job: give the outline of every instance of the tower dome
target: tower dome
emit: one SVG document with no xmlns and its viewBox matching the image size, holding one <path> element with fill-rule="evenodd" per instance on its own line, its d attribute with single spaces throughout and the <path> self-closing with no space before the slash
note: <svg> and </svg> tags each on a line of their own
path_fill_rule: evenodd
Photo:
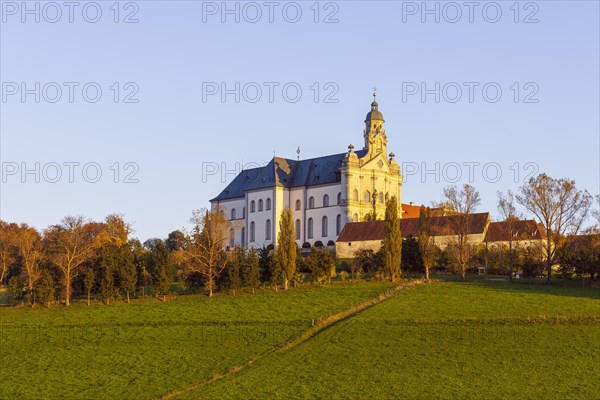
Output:
<svg viewBox="0 0 600 400">
<path fill-rule="evenodd" d="M 367 114 L 365 122 L 371 121 L 374 120 L 379 120 L 385 122 L 382 114 L 378 109 L 378 104 L 376 101 L 376 93 L 373 93 L 374 100 L 371 104 L 371 111 Z"/>
</svg>

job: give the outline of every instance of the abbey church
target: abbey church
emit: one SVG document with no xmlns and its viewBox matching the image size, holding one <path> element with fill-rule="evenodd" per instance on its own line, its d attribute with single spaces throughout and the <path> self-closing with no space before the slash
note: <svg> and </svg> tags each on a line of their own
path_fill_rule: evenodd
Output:
<svg viewBox="0 0 600 400">
<path fill-rule="evenodd" d="M 393 152 L 388 153 L 384 117 L 373 94 L 374 99 L 364 122 L 364 145 L 359 151 L 350 143 L 347 152 L 310 159 L 295 160 L 275 157 L 265 166 L 242 171 L 220 194 L 211 200 L 212 207 L 221 209 L 230 220 L 232 232 L 230 246 L 260 247 L 275 244 L 281 211 L 287 206 L 292 210 L 297 244 L 321 242 L 325 245 L 336 241 L 346 223 L 361 221 L 374 214 L 379 218 L 384 216 L 386 199 L 395 195 L 401 205 L 402 176 Z"/>
</svg>

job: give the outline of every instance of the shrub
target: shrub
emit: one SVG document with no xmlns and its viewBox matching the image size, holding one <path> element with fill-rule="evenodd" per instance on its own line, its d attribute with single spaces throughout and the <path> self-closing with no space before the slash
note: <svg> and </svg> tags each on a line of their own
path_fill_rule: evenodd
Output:
<svg viewBox="0 0 600 400">
<path fill-rule="evenodd" d="M 335 246 L 335 242 L 333 240 L 329 240 L 327 243 L 327 246 Z"/>
<path fill-rule="evenodd" d="M 302 248 L 305 249 L 309 249 L 311 248 L 311 244 L 309 242 L 305 242 L 302 244 Z"/>
<path fill-rule="evenodd" d="M 339 274 L 341 280 L 344 282 L 346 281 L 349 275 L 348 272 L 344 271 L 341 271 Z"/>
<path fill-rule="evenodd" d="M 323 243 L 320 241 L 316 241 L 314 245 L 315 247 L 319 248 L 323 247 Z"/>
</svg>

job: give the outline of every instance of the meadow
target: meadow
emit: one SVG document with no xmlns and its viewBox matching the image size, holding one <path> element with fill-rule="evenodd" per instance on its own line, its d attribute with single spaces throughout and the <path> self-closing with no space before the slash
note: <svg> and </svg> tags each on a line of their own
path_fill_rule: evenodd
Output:
<svg viewBox="0 0 600 400">
<path fill-rule="evenodd" d="M 179 399 L 206 398 L 363 398 L 381 399 L 392 398 L 427 399 L 436 398 L 505 399 L 600 399 L 600 293 L 595 289 L 565 288 L 495 282 L 483 283 L 444 282 L 408 289 L 354 317 L 329 327 L 305 342 L 285 352 L 264 358 L 235 374 L 175 397 Z"/>
<path fill-rule="evenodd" d="M 7 399 L 116 399 L 151 399 L 173 390 L 202 381 L 266 350 L 311 326 L 314 321 L 374 297 L 392 285 L 388 283 L 363 282 L 322 286 L 312 286 L 276 293 L 270 290 L 261 290 L 255 294 L 243 293 L 235 296 L 219 294 L 211 299 L 201 295 L 180 296 L 176 300 L 161 302 L 155 299 L 134 300 L 131 304 L 118 303 L 111 305 L 74 303 L 71 307 L 58 306 L 48 309 L 41 307 L 3 307 L 0 311 L 0 381 L 0 398 Z"/>
</svg>

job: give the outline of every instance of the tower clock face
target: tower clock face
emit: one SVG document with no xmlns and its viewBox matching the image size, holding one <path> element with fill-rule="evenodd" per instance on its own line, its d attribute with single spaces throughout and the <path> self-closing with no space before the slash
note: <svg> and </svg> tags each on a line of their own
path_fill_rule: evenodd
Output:
<svg viewBox="0 0 600 400">
<path fill-rule="evenodd" d="M 382 160 L 379 160 L 377 164 L 379 167 L 380 168 L 382 168 L 384 164 Z"/>
</svg>

